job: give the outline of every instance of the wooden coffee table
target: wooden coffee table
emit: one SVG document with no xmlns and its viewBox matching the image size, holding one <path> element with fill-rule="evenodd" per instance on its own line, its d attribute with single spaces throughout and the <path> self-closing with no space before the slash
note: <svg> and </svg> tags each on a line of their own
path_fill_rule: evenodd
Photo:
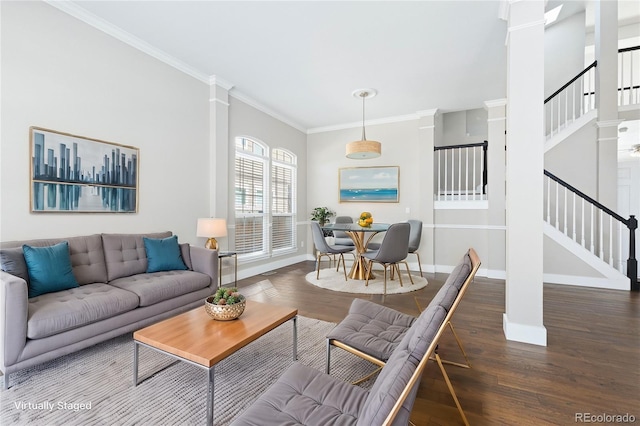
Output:
<svg viewBox="0 0 640 426">
<path fill-rule="evenodd" d="M 245 312 L 237 319 L 229 321 L 215 321 L 206 313 L 203 300 L 203 306 L 168 319 L 134 332 L 134 375 L 133 380 L 134 386 L 138 386 L 138 357 L 140 344 L 183 361 L 205 369 L 208 373 L 207 412 L 207 425 L 213 425 L 214 387 L 214 368 L 217 363 L 258 338 L 289 320 L 293 320 L 293 359 L 297 360 L 297 309 L 277 306 L 247 300 Z"/>
</svg>

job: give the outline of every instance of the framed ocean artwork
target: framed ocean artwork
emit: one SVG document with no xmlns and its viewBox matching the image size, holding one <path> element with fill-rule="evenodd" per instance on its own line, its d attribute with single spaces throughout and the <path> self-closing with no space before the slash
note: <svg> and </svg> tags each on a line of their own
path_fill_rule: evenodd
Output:
<svg viewBox="0 0 640 426">
<path fill-rule="evenodd" d="M 395 203 L 399 202 L 399 166 L 385 166 L 381 167 L 365 167 L 339 168 L 339 202 L 382 202 Z"/>
<path fill-rule="evenodd" d="M 30 203 L 32 212 L 99 213 L 136 213 L 138 205 L 139 148 L 133 147 L 36 127 L 30 127 Z"/>
</svg>

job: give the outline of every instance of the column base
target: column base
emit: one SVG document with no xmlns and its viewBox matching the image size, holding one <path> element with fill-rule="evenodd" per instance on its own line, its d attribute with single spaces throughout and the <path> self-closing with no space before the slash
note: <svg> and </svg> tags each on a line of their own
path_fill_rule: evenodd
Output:
<svg viewBox="0 0 640 426">
<path fill-rule="evenodd" d="M 507 340 L 516 341 L 531 344 L 542 346 L 547 346 L 547 332 L 545 326 L 535 326 L 510 322 L 506 313 L 503 313 L 503 330 Z"/>
</svg>

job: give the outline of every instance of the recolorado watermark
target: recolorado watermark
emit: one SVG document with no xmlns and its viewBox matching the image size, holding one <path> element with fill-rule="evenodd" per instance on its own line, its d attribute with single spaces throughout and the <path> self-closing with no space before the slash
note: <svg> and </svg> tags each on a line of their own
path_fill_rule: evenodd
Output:
<svg viewBox="0 0 640 426">
<path fill-rule="evenodd" d="M 54 402 L 50 401 L 37 402 L 23 401 L 16 401 L 14 404 L 15 409 L 24 411 L 31 410 L 47 411 L 60 410 L 74 411 L 75 412 L 88 410 L 92 409 L 92 402 L 75 403 L 64 401 L 58 401 Z"/>
<path fill-rule="evenodd" d="M 632 414 L 627 413 L 623 414 L 591 413 L 584 412 L 582 413 L 575 413 L 575 422 L 578 423 L 635 423 L 636 417 Z"/>
</svg>

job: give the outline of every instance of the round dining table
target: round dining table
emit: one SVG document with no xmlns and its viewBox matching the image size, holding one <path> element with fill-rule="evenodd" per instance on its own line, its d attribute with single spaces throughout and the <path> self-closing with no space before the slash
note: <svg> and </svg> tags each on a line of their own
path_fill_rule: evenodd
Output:
<svg viewBox="0 0 640 426">
<path fill-rule="evenodd" d="M 349 278 L 359 280 L 363 280 L 367 279 L 367 271 L 364 260 L 361 254 L 367 251 L 367 247 L 371 239 L 378 233 L 387 231 L 391 224 L 375 223 L 368 227 L 362 227 L 355 223 L 335 223 L 333 224 L 327 224 L 321 228 L 327 231 L 343 231 L 351 238 L 354 244 L 356 252 L 356 258 L 349 274 Z M 369 270 L 369 279 L 375 278 L 373 274 Z"/>
</svg>

